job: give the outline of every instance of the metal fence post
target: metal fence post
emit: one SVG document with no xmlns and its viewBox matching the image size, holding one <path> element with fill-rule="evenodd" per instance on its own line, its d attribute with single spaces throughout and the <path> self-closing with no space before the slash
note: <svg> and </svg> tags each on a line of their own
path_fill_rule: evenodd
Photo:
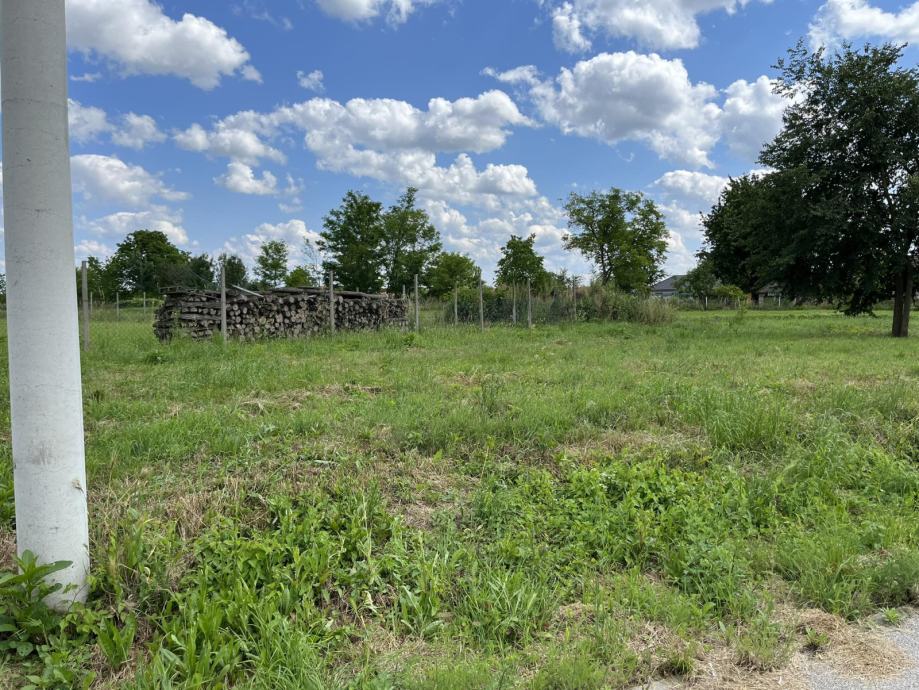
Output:
<svg viewBox="0 0 919 690">
<path fill-rule="evenodd" d="M 88 268 L 87 261 L 82 261 L 81 266 L 81 279 L 83 330 L 83 347 L 84 351 L 88 351 L 90 346 L 90 334 L 89 330 L 90 316 L 89 307 L 88 284 Z"/>
</svg>

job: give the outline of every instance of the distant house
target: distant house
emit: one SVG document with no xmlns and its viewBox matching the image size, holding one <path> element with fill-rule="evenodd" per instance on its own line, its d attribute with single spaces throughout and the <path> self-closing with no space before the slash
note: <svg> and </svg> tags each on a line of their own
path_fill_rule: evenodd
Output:
<svg viewBox="0 0 919 690">
<path fill-rule="evenodd" d="M 680 280 L 686 276 L 683 275 L 675 275 L 658 282 L 651 287 L 651 295 L 662 298 L 671 298 L 676 296 L 680 293 L 675 284 Z"/>
</svg>

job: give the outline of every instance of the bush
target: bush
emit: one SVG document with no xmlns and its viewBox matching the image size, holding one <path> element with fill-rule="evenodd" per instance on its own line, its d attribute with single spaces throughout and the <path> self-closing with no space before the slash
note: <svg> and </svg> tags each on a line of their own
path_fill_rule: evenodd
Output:
<svg viewBox="0 0 919 690">
<path fill-rule="evenodd" d="M 654 325 L 668 323 L 673 320 L 676 309 L 667 301 L 650 297 L 623 293 L 610 286 L 603 286 L 595 284 L 588 291 L 586 299 L 581 299 L 578 304 L 578 318 L 582 320 L 600 320 L 623 321 Z"/>
</svg>

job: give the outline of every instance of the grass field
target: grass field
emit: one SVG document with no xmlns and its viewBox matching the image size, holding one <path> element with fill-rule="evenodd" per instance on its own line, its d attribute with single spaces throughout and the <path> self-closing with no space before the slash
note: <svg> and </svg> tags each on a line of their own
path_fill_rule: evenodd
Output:
<svg viewBox="0 0 919 690">
<path fill-rule="evenodd" d="M 888 317 L 850 319 L 826 311 L 681 313 L 673 324 L 654 327 L 617 323 L 514 329 L 444 329 L 414 334 L 390 332 L 250 344 L 155 342 L 149 325 L 127 322 L 94 324 L 92 351 L 83 364 L 94 579 L 88 608 L 30 630 L 39 654 L 0 657 L 7 685 L 66 686 L 165 688 L 617 688 L 668 675 L 733 684 L 737 677 L 766 678 L 799 650 L 832 647 L 840 620 L 858 621 L 881 611 L 891 622 L 919 593 L 919 340 L 890 339 Z M 12 568 L 12 503 L 6 370 L 0 374 L 3 450 L 0 510 L 4 568 Z"/>
</svg>

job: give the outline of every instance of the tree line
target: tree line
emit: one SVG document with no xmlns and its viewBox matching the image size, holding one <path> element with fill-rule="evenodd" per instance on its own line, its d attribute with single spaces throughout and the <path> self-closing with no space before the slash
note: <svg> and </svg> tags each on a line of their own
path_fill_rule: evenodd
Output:
<svg viewBox="0 0 919 690">
<path fill-rule="evenodd" d="M 371 293 L 385 291 L 394 294 L 414 290 L 415 275 L 426 296 L 441 297 L 459 289 L 476 287 L 481 280 L 482 269 L 466 254 L 443 251 L 442 237 L 426 212 L 417 206 L 418 189 L 410 188 L 389 208 L 365 195 L 351 190 L 323 220 L 323 228 L 315 245 L 307 241 L 302 253 L 314 261 L 289 269 L 290 246 L 282 240 L 264 241 L 250 273 L 239 255 L 193 255 L 178 248 L 160 231 L 144 229 L 129 233 L 106 262 L 92 256 L 88 260 L 89 291 L 109 301 L 118 295 L 157 294 L 172 286 L 211 290 L 218 284 L 220 267 L 225 266 L 227 285 L 256 290 L 282 286 L 307 287 L 325 284 L 331 273 L 337 287 Z M 614 189 L 607 192 L 595 192 L 585 195 L 571 194 L 565 206 L 570 226 L 563 243 L 566 249 L 580 252 L 594 266 L 596 282 L 630 293 L 645 293 L 662 275 L 661 267 L 665 257 L 667 229 L 658 206 L 641 194 Z M 529 282 L 536 291 L 546 291 L 556 285 L 575 286 L 578 280 L 564 271 L 554 273 L 545 268 L 545 257 L 536 252 L 536 235 L 512 235 L 500 250 L 495 279 L 496 285 L 523 285 Z"/>
<path fill-rule="evenodd" d="M 708 293 L 719 282 L 735 285 L 754 296 L 771 284 L 779 285 L 783 294 L 795 300 L 829 301 L 849 315 L 871 313 L 879 303 L 893 301 L 892 336 L 908 336 L 910 313 L 919 288 L 919 114 L 919 69 L 901 66 L 903 47 L 889 44 L 854 49 L 850 44 L 832 55 L 808 51 L 801 42 L 777 66 L 781 75 L 774 89 L 792 103 L 785 112 L 782 131 L 762 149 L 759 161 L 768 171 L 732 179 L 703 221 L 705 240 L 698 267 L 685 278 L 685 288 L 697 295 Z"/>
</svg>

